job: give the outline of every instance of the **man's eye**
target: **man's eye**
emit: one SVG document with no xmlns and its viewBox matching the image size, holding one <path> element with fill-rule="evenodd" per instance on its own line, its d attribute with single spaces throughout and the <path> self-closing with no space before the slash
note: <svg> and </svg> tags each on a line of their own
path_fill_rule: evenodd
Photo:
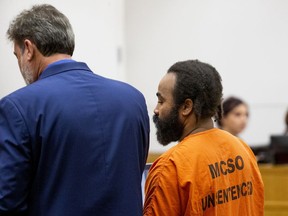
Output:
<svg viewBox="0 0 288 216">
<path fill-rule="evenodd" d="M 163 104 L 163 102 L 162 101 L 158 101 L 158 104 Z"/>
</svg>

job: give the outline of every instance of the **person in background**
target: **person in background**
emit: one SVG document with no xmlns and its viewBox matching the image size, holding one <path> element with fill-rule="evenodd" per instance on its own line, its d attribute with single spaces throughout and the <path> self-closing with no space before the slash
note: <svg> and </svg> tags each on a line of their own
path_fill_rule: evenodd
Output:
<svg viewBox="0 0 288 216">
<path fill-rule="evenodd" d="M 222 118 L 217 121 L 218 124 L 220 128 L 227 131 L 236 136 L 237 136 L 246 128 L 248 120 L 249 114 L 248 108 L 247 104 L 240 99 L 236 97 L 228 97 L 222 104 Z"/>
<path fill-rule="evenodd" d="M 113 215 L 122 216 L 141 216 L 143 208 L 141 185 L 141 179 L 147 156 L 149 144 L 149 119 L 145 100 L 142 94 L 133 87 L 125 83 L 108 79 L 93 73 L 86 64 L 71 59 L 74 49 L 74 34 L 68 18 L 54 7 L 46 4 L 40 4 L 20 13 L 11 23 L 7 32 L 8 38 L 14 43 L 14 53 L 18 61 L 18 65 L 27 85 L 0 100 L 0 215 L 28 216 L 109 216 Z"/>
<path fill-rule="evenodd" d="M 264 187 L 260 172 L 254 155 L 248 145 L 236 137 L 225 131 L 214 127 L 213 118 L 217 113 L 218 108 L 221 107 L 222 91 L 221 77 L 214 67 L 196 60 L 180 61 L 171 66 L 167 73 L 160 81 L 157 92 L 158 102 L 154 110 L 153 120 L 157 130 L 156 134 L 159 142 L 164 146 L 175 140 L 180 142 L 172 147 L 155 161 L 150 168 L 146 182 L 145 191 L 144 216 L 194 216 L 199 215 L 210 216 L 214 215 L 237 216 L 264 216 Z"/>
<path fill-rule="evenodd" d="M 288 137 L 288 109 L 285 116 L 285 130 L 284 135 L 287 135 Z"/>
</svg>

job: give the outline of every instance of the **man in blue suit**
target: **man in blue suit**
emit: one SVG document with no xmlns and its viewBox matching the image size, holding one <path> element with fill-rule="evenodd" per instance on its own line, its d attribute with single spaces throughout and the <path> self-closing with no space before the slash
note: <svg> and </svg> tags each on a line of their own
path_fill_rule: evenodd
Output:
<svg viewBox="0 0 288 216">
<path fill-rule="evenodd" d="M 85 63 L 77 62 L 71 59 L 74 49 L 74 35 L 68 18 L 51 5 L 34 5 L 30 10 L 25 10 L 12 21 L 7 32 L 8 37 L 14 44 L 14 53 L 17 57 L 20 70 L 28 86 L 14 92 L 0 100 L 0 215 L 59 216 L 123 216 L 133 216 L 142 215 L 141 178 L 147 156 L 149 144 L 149 121 L 145 99 L 139 91 L 127 84 L 102 77 L 93 73 Z"/>
</svg>

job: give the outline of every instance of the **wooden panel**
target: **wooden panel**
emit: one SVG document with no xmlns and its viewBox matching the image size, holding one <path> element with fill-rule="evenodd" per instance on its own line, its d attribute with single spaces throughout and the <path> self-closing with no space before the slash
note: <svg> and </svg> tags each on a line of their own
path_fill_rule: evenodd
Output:
<svg viewBox="0 0 288 216">
<path fill-rule="evenodd" d="M 260 170 L 264 184 L 265 190 L 265 216 L 285 216 L 283 215 L 287 216 L 288 214 L 288 165 L 266 165 L 262 164 L 264 165 L 259 165 Z"/>
<path fill-rule="evenodd" d="M 147 163 L 152 163 L 162 154 L 160 153 L 150 153 L 148 154 Z"/>
</svg>

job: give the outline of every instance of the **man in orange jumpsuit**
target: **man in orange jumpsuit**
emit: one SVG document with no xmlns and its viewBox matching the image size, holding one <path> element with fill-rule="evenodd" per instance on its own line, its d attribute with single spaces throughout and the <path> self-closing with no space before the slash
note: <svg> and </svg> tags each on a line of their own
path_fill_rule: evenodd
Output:
<svg viewBox="0 0 288 216">
<path fill-rule="evenodd" d="M 157 129 L 157 139 L 161 144 L 166 145 L 173 141 L 180 141 L 177 145 L 171 148 L 157 159 L 150 168 L 145 188 L 144 216 L 198 216 L 202 215 L 239 216 L 264 216 L 264 187 L 255 157 L 248 145 L 236 137 L 227 132 L 214 127 L 213 118 L 221 118 L 221 116 L 216 116 L 217 110 L 221 109 L 222 89 L 221 78 L 217 71 L 210 65 L 194 59 L 182 62 L 178 62 L 170 68 L 159 84 L 157 93 L 158 103 L 155 109 L 153 120 Z"/>
</svg>

